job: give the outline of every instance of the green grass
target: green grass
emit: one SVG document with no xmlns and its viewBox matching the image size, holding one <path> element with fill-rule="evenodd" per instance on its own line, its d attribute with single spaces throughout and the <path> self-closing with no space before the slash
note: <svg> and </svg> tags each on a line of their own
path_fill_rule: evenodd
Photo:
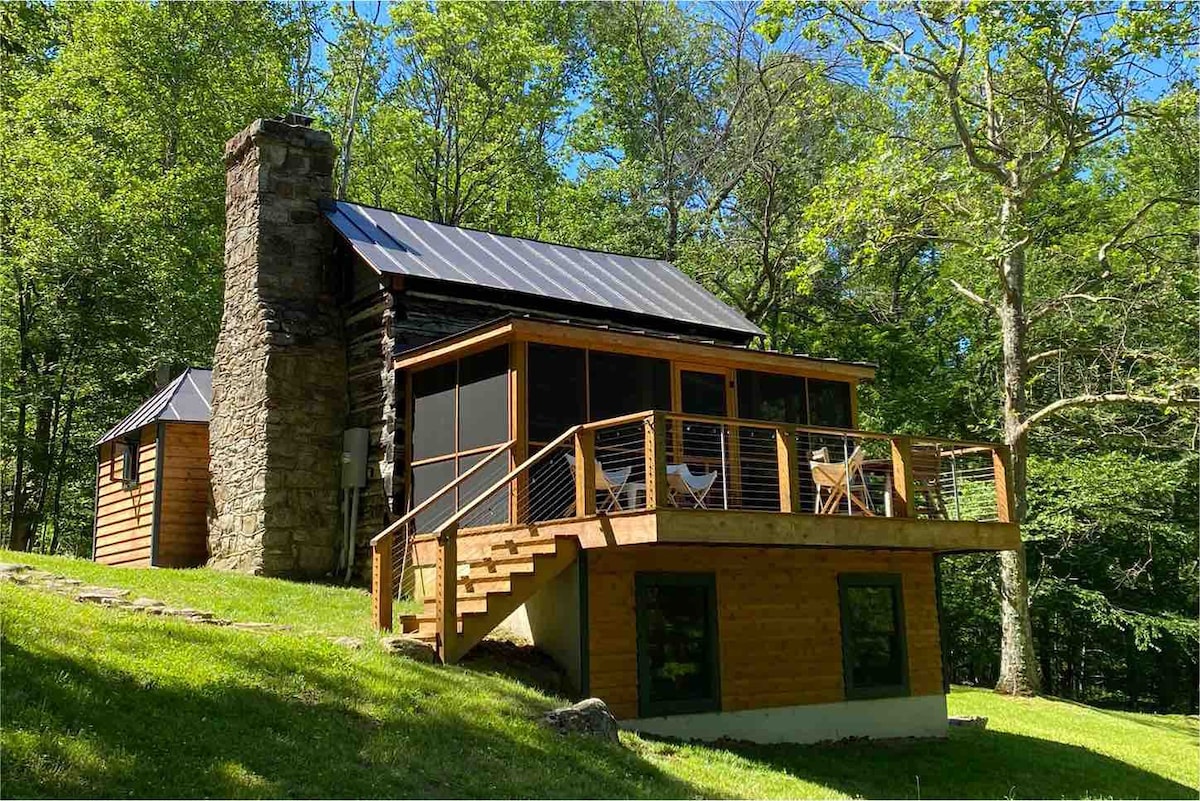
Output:
<svg viewBox="0 0 1200 801">
<path fill-rule="evenodd" d="M 435 668 L 388 656 L 378 649 L 345 650 L 321 636 L 246 632 L 190 624 L 82 604 L 26 587 L 0 587 L 0 742 L 4 797 L 386 796 L 459 797 L 917 797 L 917 776 L 922 798 L 1197 797 L 1200 784 L 1198 733 L 1195 719 L 1110 712 L 1050 699 L 1012 699 L 977 690 L 956 690 L 950 697 L 951 713 L 988 715 L 988 730 L 953 730 L 948 740 L 808 746 L 694 745 L 623 735 L 623 747 L 554 735 L 535 724 L 538 713 L 562 702 L 504 677 L 463 668 Z M 105 571 L 83 563 L 29 559 L 56 572 L 165 598 L 245 619 L 273 619 L 329 634 L 344 619 L 350 633 L 362 633 L 364 623 L 353 618 L 349 591 L 195 571 Z M 251 597 L 218 608 L 215 597 L 222 586 L 229 595 L 246 590 Z M 279 588 L 291 601 L 271 601 L 262 587 Z"/>
<path fill-rule="evenodd" d="M 193 607 L 230 620 L 284 624 L 300 630 L 337 635 L 368 636 L 372 633 L 370 614 L 370 593 L 363 589 L 271 579 L 203 569 L 178 570 L 121 568 L 105 566 L 86 560 L 16 552 L 0 549 L 0 561 L 29 564 L 56 574 L 101 586 L 128 588 L 133 596 L 139 595 L 159 600 L 172 605 Z"/>
</svg>

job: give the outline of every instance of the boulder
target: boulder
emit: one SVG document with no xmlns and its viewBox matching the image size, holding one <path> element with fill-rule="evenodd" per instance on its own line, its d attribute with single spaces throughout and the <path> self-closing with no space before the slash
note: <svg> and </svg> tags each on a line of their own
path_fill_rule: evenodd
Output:
<svg viewBox="0 0 1200 801">
<path fill-rule="evenodd" d="M 411 659 L 415 661 L 432 664 L 438 660 L 434 647 L 429 643 L 416 638 L 405 636 L 391 636 L 380 638 L 380 645 L 385 651 L 391 654 Z"/>
<path fill-rule="evenodd" d="M 948 721 L 949 725 L 957 727 L 977 728 L 981 729 L 986 728 L 988 722 L 988 718 L 984 716 L 949 716 Z"/>
<path fill-rule="evenodd" d="M 574 705 L 544 713 L 542 720 L 543 724 L 561 734 L 578 734 L 597 738 L 619 744 L 617 721 L 604 701 L 598 698 L 588 698 Z"/>
</svg>

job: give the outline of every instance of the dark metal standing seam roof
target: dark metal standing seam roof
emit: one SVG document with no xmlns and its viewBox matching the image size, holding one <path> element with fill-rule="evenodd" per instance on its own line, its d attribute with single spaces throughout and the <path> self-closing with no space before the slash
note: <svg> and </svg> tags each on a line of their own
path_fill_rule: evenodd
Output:
<svg viewBox="0 0 1200 801">
<path fill-rule="evenodd" d="M 340 201 L 325 205 L 324 215 L 365 261 L 380 272 L 472 285 L 612 309 L 735 332 L 745 336 L 763 335 L 762 330 L 665 261 L 577 248 L 439 224 L 393 212 Z"/>
<path fill-rule="evenodd" d="M 148 424 L 160 420 L 178 422 L 209 422 L 211 410 L 211 369 L 188 368 L 181 374 L 106 433 L 95 444 L 99 445 L 139 429 Z"/>
</svg>

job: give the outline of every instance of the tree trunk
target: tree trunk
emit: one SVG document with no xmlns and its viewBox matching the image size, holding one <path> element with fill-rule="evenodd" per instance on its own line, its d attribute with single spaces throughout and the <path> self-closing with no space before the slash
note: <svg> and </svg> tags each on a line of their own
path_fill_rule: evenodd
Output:
<svg viewBox="0 0 1200 801">
<path fill-rule="evenodd" d="M 1026 510 L 1027 442 L 1022 424 L 1026 409 L 1025 379 L 1026 367 L 1025 341 L 1026 321 L 1023 306 L 1026 240 L 1022 227 L 1020 202 L 1007 195 L 1001 210 L 1001 241 L 1007 246 L 1000 264 L 1001 300 L 997 307 L 1000 319 L 1003 355 L 1004 422 L 1005 440 L 1011 450 L 1011 484 L 1015 501 L 1014 522 L 1023 522 Z M 1034 694 L 1041 688 L 1033 643 L 1025 551 L 1023 544 L 1018 550 L 1000 552 L 1001 646 L 1000 676 L 996 688 L 1000 692 L 1023 695 Z"/>
</svg>

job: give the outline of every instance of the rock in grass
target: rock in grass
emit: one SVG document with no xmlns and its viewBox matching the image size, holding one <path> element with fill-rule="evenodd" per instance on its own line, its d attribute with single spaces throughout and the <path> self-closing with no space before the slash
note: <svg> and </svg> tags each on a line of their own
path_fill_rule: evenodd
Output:
<svg viewBox="0 0 1200 801">
<path fill-rule="evenodd" d="M 362 648 L 364 644 L 363 640 L 359 637 L 347 636 L 337 636 L 329 638 L 333 644 L 353 650 L 358 650 Z"/>
<path fill-rule="evenodd" d="M 128 595 L 130 591 L 121 589 L 102 587 L 86 587 L 76 595 L 76 599 L 80 601 L 99 603 L 104 604 L 111 603 L 115 600 L 120 599 Z"/>
<path fill-rule="evenodd" d="M 543 724 L 561 734 L 573 733 L 619 743 L 617 722 L 604 701 L 598 698 L 589 698 L 571 706 L 547 712 L 542 719 Z"/>
<path fill-rule="evenodd" d="M 17 563 L 0 563 L 0 576 L 6 576 L 31 570 L 31 566 Z"/>
<path fill-rule="evenodd" d="M 948 721 L 949 725 L 952 726 L 983 729 L 987 727 L 988 718 L 984 716 L 949 716 Z"/>
<path fill-rule="evenodd" d="M 432 645 L 424 641 L 408 636 L 393 636 L 380 638 L 380 645 L 388 653 L 426 663 L 436 663 L 436 653 Z"/>
</svg>

